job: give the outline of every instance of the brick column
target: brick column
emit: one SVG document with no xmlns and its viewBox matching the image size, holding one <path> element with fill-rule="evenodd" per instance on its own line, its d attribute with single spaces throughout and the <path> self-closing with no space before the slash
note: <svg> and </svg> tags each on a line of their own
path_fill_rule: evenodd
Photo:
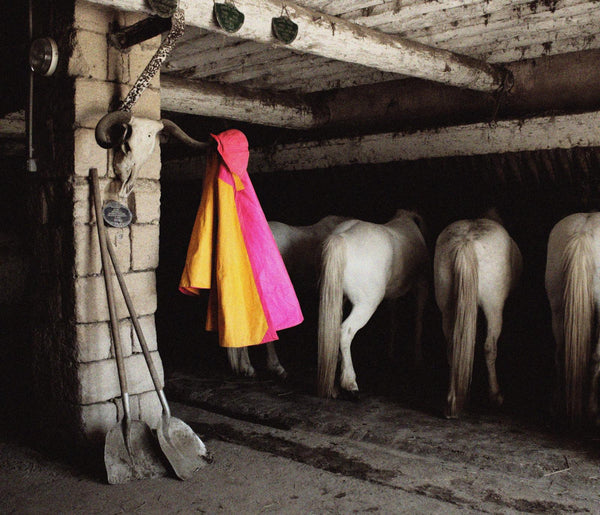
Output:
<svg viewBox="0 0 600 515">
<path fill-rule="evenodd" d="M 49 262 L 59 264 L 55 271 L 38 259 L 42 300 L 50 305 L 49 313 L 38 315 L 39 326 L 34 331 L 35 371 L 53 370 L 36 376 L 41 416 L 56 420 L 64 437 L 80 436 L 86 441 L 103 441 L 106 431 L 120 419 L 121 411 L 119 384 L 110 335 L 109 319 L 89 177 L 91 166 L 98 169 L 103 200 L 116 200 L 120 184 L 112 168 L 112 152 L 98 147 L 94 137 L 95 124 L 105 114 L 114 109 L 125 96 L 160 44 L 159 36 L 122 53 L 106 44 L 111 24 L 130 25 L 145 17 L 101 8 L 81 0 L 75 0 L 67 9 L 62 1 L 52 20 L 70 21 L 69 28 L 57 35 L 62 54 L 57 77 L 47 79 L 44 94 L 35 101 L 39 106 L 38 123 L 52 124 L 52 134 L 45 132 L 46 142 L 40 165 L 40 189 L 33 194 L 33 204 L 59 203 L 61 215 L 53 216 L 54 208 L 33 207 L 40 243 L 53 257 Z M 160 203 L 160 149 L 158 143 L 153 154 L 141 171 L 134 190 L 127 200 L 133 215 L 133 223 L 126 229 L 109 229 L 108 234 L 118 255 L 119 262 L 157 368 L 162 377 L 162 364 L 158 354 L 154 316 L 157 302 L 155 272 L 158 262 Z M 131 399 L 132 416 L 147 421 L 153 428 L 160 416 L 161 409 L 116 279 L 114 284 Z M 133 108 L 134 116 L 160 119 L 159 77 L 155 77 Z M 61 192 L 48 198 L 48 191 Z"/>
</svg>

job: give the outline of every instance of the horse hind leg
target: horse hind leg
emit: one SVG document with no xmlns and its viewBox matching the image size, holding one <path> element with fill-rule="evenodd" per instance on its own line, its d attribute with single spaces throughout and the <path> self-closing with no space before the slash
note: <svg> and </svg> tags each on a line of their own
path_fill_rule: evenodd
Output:
<svg viewBox="0 0 600 515">
<path fill-rule="evenodd" d="M 256 373 L 250 361 L 247 347 L 241 347 L 237 348 L 227 348 L 227 354 L 231 369 L 235 374 L 248 377 L 255 377 Z"/>
<path fill-rule="evenodd" d="M 554 389 L 551 409 L 555 417 L 558 416 L 565 411 L 566 404 L 564 378 L 565 377 L 564 362 L 565 345 L 564 338 L 564 313 L 562 307 L 556 306 L 552 306 L 552 329 L 555 345 L 554 357 L 555 369 Z"/>
<path fill-rule="evenodd" d="M 395 362 L 397 358 L 398 325 L 397 317 L 398 311 L 398 299 L 391 299 L 385 303 L 387 307 L 389 316 L 388 352 L 388 357 L 391 362 Z"/>
<path fill-rule="evenodd" d="M 287 373 L 284 368 L 281 364 L 278 358 L 276 351 L 275 346 L 273 342 L 266 343 L 267 359 L 267 369 L 271 372 L 276 375 L 278 379 L 285 380 L 287 377 Z"/>
<path fill-rule="evenodd" d="M 357 399 L 359 390 L 356 379 L 356 374 L 353 365 L 351 355 L 351 344 L 354 337 L 358 331 L 368 322 L 378 306 L 378 302 L 374 305 L 370 304 L 354 305 L 349 315 L 343 322 L 341 326 L 340 349 L 341 362 L 340 387 L 348 392 Z"/>
<path fill-rule="evenodd" d="M 415 340 L 414 349 L 414 360 L 417 368 L 421 368 L 423 365 L 422 344 L 423 330 L 423 322 L 425 306 L 427 301 L 428 293 L 428 284 L 426 278 L 420 278 L 416 285 L 416 304 L 415 319 L 414 342 Z"/>
<path fill-rule="evenodd" d="M 496 370 L 497 348 L 497 342 L 502 329 L 502 306 L 488 306 L 484 305 L 482 308 L 486 317 L 487 323 L 487 333 L 484 345 L 485 360 L 488 374 L 489 392 L 489 398 L 492 405 L 500 407 L 503 403 L 503 399 L 498 382 Z"/>
<path fill-rule="evenodd" d="M 595 350 L 592 355 L 591 362 L 591 377 L 589 401 L 589 405 L 588 409 L 591 418 L 597 426 L 600 426 L 600 415 L 599 417 L 600 408 L 598 401 L 598 392 L 600 377 L 600 337 L 598 337 Z M 596 319 L 600 318 L 597 313 Z"/>
</svg>

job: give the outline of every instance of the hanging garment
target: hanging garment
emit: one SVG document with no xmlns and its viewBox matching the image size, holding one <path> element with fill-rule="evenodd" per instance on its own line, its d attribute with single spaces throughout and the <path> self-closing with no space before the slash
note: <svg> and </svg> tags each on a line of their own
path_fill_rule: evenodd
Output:
<svg viewBox="0 0 600 515">
<path fill-rule="evenodd" d="M 217 142 L 217 151 L 208 156 L 201 200 L 188 248 L 186 260 L 179 287 L 181 292 L 191 295 L 198 295 L 201 289 L 210 289 L 206 329 L 219 332 L 219 344 L 225 347 L 240 347 L 264 343 L 278 339 L 277 331 L 302 323 L 303 318 L 296 294 L 247 172 L 248 144 L 245 134 L 235 129 L 212 136 Z"/>
</svg>

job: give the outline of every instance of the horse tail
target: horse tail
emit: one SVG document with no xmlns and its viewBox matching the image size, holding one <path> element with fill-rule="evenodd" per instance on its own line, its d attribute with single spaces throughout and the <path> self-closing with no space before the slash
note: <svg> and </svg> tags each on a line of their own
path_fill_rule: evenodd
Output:
<svg viewBox="0 0 600 515">
<path fill-rule="evenodd" d="M 457 415 L 464 407 L 470 386 L 475 352 L 477 313 L 478 281 L 478 264 L 473 243 L 469 241 L 463 241 L 454 248 L 451 257 L 453 272 L 454 321 L 451 340 L 452 349 L 451 356 L 451 390 L 455 397 L 448 399 L 451 417 Z"/>
<path fill-rule="evenodd" d="M 320 286 L 320 296 L 318 326 L 318 395 L 322 397 L 335 397 L 334 385 L 340 341 L 343 304 L 343 290 L 342 281 L 346 258 L 345 251 L 345 243 L 343 237 L 339 235 L 333 235 L 326 239 L 323 246 L 322 255 Z"/>
<path fill-rule="evenodd" d="M 592 286 L 593 263 L 590 237 L 589 233 L 580 233 L 570 237 L 565 247 L 562 258 L 563 295 L 564 315 L 564 359 L 566 407 L 567 415 L 574 422 L 581 417 L 583 412 L 583 401 L 589 361 L 594 311 L 594 304 Z"/>
</svg>

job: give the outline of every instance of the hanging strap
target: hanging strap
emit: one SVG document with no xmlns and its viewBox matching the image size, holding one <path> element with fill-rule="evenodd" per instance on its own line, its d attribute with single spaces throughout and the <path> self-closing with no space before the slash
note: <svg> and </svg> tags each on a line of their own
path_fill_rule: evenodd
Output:
<svg viewBox="0 0 600 515">
<path fill-rule="evenodd" d="M 171 28 L 168 34 L 162 42 L 157 51 L 137 80 L 117 110 L 130 112 L 133 106 L 147 87 L 154 76 L 159 70 L 170 53 L 176 42 L 183 34 L 185 29 L 185 22 L 184 11 L 178 8 L 173 15 Z"/>
</svg>

